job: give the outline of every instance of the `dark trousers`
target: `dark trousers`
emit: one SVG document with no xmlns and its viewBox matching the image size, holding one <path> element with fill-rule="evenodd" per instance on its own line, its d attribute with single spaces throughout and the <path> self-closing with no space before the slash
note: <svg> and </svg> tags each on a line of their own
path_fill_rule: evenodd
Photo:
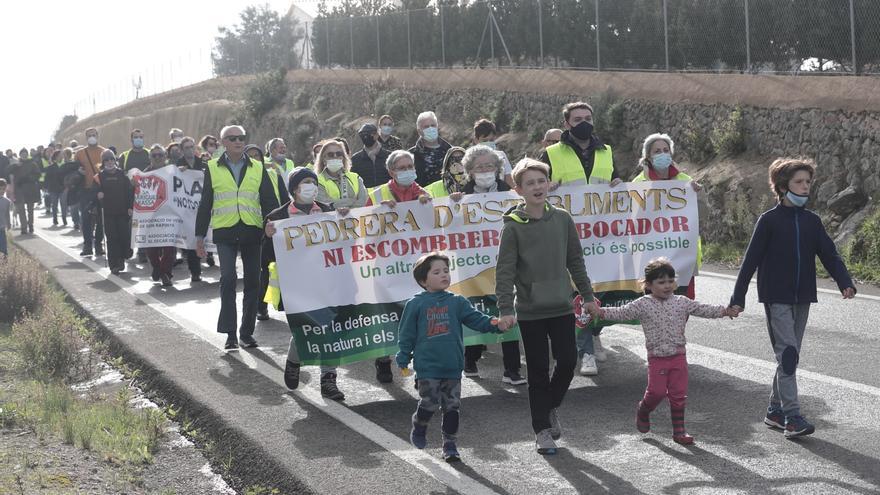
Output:
<svg viewBox="0 0 880 495">
<path fill-rule="evenodd" d="M 22 202 L 15 204 L 16 210 L 18 214 L 21 231 L 21 233 L 33 232 L 34 210 L 34 202 Z"/>
<path fill-rule="evenodd" d="M 60 193 L 48 192 L 46 198 L 47 204 L 47 208 L 53 219 L 53 225 L 57 225 L 58 217 L 58 210 L 60 199 Z M 66 222 L 66 218 L 64 221 Z"/>
<path fill-rule="evenodd" d="M 235 335 L 237 326 L 236 287 L 237 282 L 236 261 L 240 253 L 243 266 L 244 277 L 242 316 L 239 332 L 241 338 L 253 336 L 258 306 L 260 279 L 260 259 L 261 247 L 260 243 L 229 243 L 217 242 L 217 248 L 221 273 L 220 281 L 221 301 L 221 308 L 217 325 L 217 332 Z"/>
<path fill-rule="evenodd" d="M 83 251 L 91 253 L 93 244 L 95 252 L 99 252 L 103 251 L 102 244 L 104 236 L 103 218 L 101 206 L 96 197 L 97 192 L 94 188 L 83 190 L 81 194 L 80 208 L 81 218 L 81 226 L 84 244 Z"/>
<path fill-rule="evenodd" d="M 191 276 L 201 276 L 201 260 L 197 254 L 195 250 L 187 250 L 183 250 L 186 255 L 187 264 Z"/>
<path fill-rule="evenodd" d="M 521 366 L 520 361 L 520 355 L 519 341 L 507 341 L 501 343 L 503 363 L 505 371 L 514 371 L 519 372 Z M 483 350 L 483 345 L 472 345 L 465 348 L 465 363 L 468 364 L 476 363 L 482 356 Z"/>
<path fill-rule="evenodd" d="M 173 264 L 176 254 L 176 248 L 172 246 L 164 246 L 162 247 L 153 247 L 145 249 L 148 258 L 153 268 L 159 270 L 159 273 L 171 277 L 172 274 Z"/>
<path fill-rule="evenodd" d="M 128 256 L 130 241 L 130 218 L 127 213 L 123 214 L 107 214 L 105 210 L 103 220 L 107 242 L 107 259 L 109 268 L 114 269 L 114 268 L 123 269 L 125 265 L 125 260 Z"/>
<path fill-rule="evenodd" d="M 575 321 L 573 314 L 538 320 L 518 320 L 526 358 L 530 408 L 534 433 L 550 428 L 549 411 L 560 406 L 573 378 L 577 360 L 577 350 L 575 342 Z M 551 377 L 549 371 L 549 354 L 551 350 L 556 363 Z"/>
</svg>

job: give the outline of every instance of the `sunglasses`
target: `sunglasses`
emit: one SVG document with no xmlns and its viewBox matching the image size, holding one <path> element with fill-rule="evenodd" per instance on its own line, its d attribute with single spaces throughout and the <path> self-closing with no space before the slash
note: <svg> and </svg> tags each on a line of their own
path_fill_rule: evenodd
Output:
<svg viewBox="0 0 880 495">
<path fill-rule="evenodd" d="M 325 157 L 330 158 L 343 158 L 346 154 L 342 151 L 335 152 L 331 151 L 324 153 Z"/>
<path fill-rule="evenodd" d="M 244 135 L 232 135 L 224 138 L 225 139 L 231 142 L 239 141 L 240 142 L 245 142 L 248 136 Z"/>
</svg>

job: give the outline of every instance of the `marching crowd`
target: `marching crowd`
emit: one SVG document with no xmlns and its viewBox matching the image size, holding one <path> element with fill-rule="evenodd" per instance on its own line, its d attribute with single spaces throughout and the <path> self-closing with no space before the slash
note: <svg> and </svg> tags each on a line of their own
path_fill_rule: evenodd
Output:
<svg viewBox="0 0 880 495">
<path fill-rule="evenodd" d="M 503 342 L 503 382 L 527 386 L 537 452 L 552 455 L 562 431 L 557 413 L 580 361 L 580 374 L 595 375 L 606 356 L 597 325 L 576 334 L 572 300 L 572 282 L 594 321 L 641 321 L 648 351 L 648 386 L 634 413 L 638 432 L 650 431 L 650 414 L 665 396 L 670 402 L 675 442 L 694 443 L 684 424 L 688 379 L 684 328 L 690 315 L 710 318 L 735 317 L 743 310 L 750 279 L 757 269 L 759 301 L 763 304 L 777 365 L 764 422 L 791 437 L 813 433 L 814 428 L 801 414 L 797 393 L 796 370 L 810 304 L 816 302 L 815 256 L 819 257 L 846 299 L 856 295 L 852 280 L 818 216 L 804 208 L 816 168 L 809 159 L 779 158 L 769 167 L 769 185 L 779 204 L 759 217 L 730 301 L 722 306 L 696 303 L 693 279 L 679 281 L 669 260 L 655 259 L 643 268 L 645 295 L 619 307 L 600 307 L 603 294 L 593 292 L 575 224 L 568 212 L 550 205 L 547 195 L 562 184 L 606 184 L 613 188 L 623 181 L 610 146 L 594 132 L 592 106 L 574 101 L 562 109 L 562 129 L 546 130 L 538 159 L 524 158 L 515 165 L 495 146 L 496 126 L 484 118 L 474 124 L 471 147 L 455 147 L 442 137 L 436 114 L 427 110 L 416 117 L 418 139 L 408 150 L 394 133 L 394 119 L 387 114 L 358 128 L 362 147 L 355 153 L 341 136 L 314 143 L 311 163 L 295 167 L 282 137 L 269 140 L 263 147 L 250 144 L 244 127 L 233 124 L 198 141 L 173 128 L 167 145 L 146 146 L 142 130 L 131 131 L 131 148 L 122 152 L 100 146 L 97 129 L 86 129 L 86 145 L 73 142 L 7 152 L 0 159 L 0 249 L 6 254 L 6 232 L 16 224 L 23 236 L 34 234 L 34 206 L 40 203 L 54 225 L 82 231 L 82 256 L 104 256 L 112 273 L 124 271 L 129 258 L 152 265 L 152 279 L 164 286 L 172 285 L 174 264 L 186 261 L 193 283 L 201 281 L 202 262 L 216 264 L 204 241 L 210 228 L 219 263 L 221 304 L 216 331 L 227 335 L 225 348 L 256 347 L 256 320 L 268 320 L 268 303 L 284 309 L 278 291 L 273 294 L 275 221 L 293 216 L 335 211 L 344 216 L 352 208 L 449 197 L 454 202 L 469 194 L 514 190 L 523 201 L 504 215 L 496 272 L 497 319 L 479 312 L 463 297 L 449 293 L 449 258 L 443 253 L 426 253 L 411 272 L 422 291 L 405 304 L 399 328 L 399 353 L 375 360 L 376 379 L 383 383 L 393 382 L 393 363 L 405 374 L 413 361 L 420 401 L 412 418 L 411 441 L 418 448 L 426 447 L 428 421 L 440 410 L 444 459 L 457 462 L 461 375 L 479 377 L 478 364 L 485 346 L 463 346 L 462 325 L 483 332 L 502 332 L 519 325 L 528 377 L 521 376 L 520 341 Z M 135 187 L 129 172 L 158 170 L 169 165 L 205 172 L 196 222 L 196 249 L 180 251 L 172 246 L 131 250 L 131 218 Z M 673 138 L 659 132 L 644 139 L 635 181 L 684 180 L 698 192 L 701 186 L 677 167 Z M 300 360 L 292 338 L 283 377 L 290 390 L 299 387 Z M 342 401 L 335 367 L 320 367 L 322 396 Z M 243 302 L 239 319 L 236 291 L 238 257 L 243 267 Z"/>
</svg>

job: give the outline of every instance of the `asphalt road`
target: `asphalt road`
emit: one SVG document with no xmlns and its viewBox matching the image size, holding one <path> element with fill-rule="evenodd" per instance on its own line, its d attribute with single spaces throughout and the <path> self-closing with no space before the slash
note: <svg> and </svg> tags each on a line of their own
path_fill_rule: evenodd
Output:
<svg viewBox="0 0 880 495">
<path fill-rule="evenodd" d="M 151 328 L 185 335 L 187 345 L 203 351 L 188 359 L 172 358 L 175 346 L 145 345 L 141 351 L 168 368 L 169 377 L 182 376 L 220 405 L 214 407 L 231 425 L 262 441 L 264 450 L 287 466 L 311 490 L 328 493 L 540 493 L 880 493 L 880 336 L 880 299 L 872 288 L 860 288 L 861 297 L 845 302 L 834 291 L 819 293 L 819 304 L 813 306 L 801 357 L 799 382 L 803 412 L 818 428 L 813 436 L 792 442 L 761 424 L 774 366 L 763 314 L 753 286 L 744 313 L 736 321 L 692 319 L 688 326 L 690 381 L 687 423 L 697 442 L 692 448 L 672 443 L 668 408 L 665 403 L 652 415 L 653 431 L 645 436 L 634 429 L 634 410 L 647 382 L 643 339 L 637 327 L 617 326 L 605 330 L 602 339 L 611 352 L 596 378 L 576 377 L 561 409 L 564 434 L 559 455 L 544 458 L 535 452 L 528 411 L 527 389 L 502 384 L 500 347 L 491 348 L 480 363 L 481 378 L 463 378 L 460 447 L 464 463 L 451 468 L 440 459 L 440 424 L 434 420 L 429 430 L 429 448 L 421 453 L 408 445 L 409 419 L 418 398 L 410 380 L 397 377 L 391 386 L 376 383 L 371 361 L 340 369 L 339 386 L 347 395 L 343 404 L 326 403 L 318 393 L 317 368 L 305 367 L 300 391 L 286 392 L 281 377 L 290 334 L 282 314 L 274 311 L 269 322 L 257 322 L 258 350 L 222 351 L 224 336 L 214 332 L 219 305 L 219 268 L 204 268 L 204 282 L 191 284 L 185 263 L 175 268 L 175 287 L 163 289 L 149 279 L 149 269 L 132 262 L 120 277 L 110 276 L 101 258 L 80 265 L 80 233 L 51 227 L 49 219 L 38 217 L 37 236 L 21 238 L 19 243 L 42 259 L 70 292 L 72 284 L 88 285 L 78 297 L 95 316 L 116 322 L 117 332 L 143 333 L 140 324 L 126 323 L 127 309 L 111 301 L 132 301 L 132 307 L 156 315 Z M 734 285 L 728 275 L 703 273 L 696 282 L 699 301 L 726 304 Z M 93 302 L 86 290 L 99 290 L 107 299 Z"/>
</svg>

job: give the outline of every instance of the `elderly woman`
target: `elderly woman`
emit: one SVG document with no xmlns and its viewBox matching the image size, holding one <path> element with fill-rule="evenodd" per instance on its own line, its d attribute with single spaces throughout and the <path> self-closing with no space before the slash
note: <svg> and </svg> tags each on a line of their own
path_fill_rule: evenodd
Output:
<svg viewBox="0 0 880 495">
<path fill-rule="evenodd" d="M 465 194 L 496 192 L 501 192 L 510 190 L 509 184 L 499 178 L 503 172 L 503 162 L 500 156 L 489 146 L 478 144 L 468 149 L 464 156 L 462 163 L 469 180 L 461 191 Z"/>
<path fill-rule="evenodd" d="M 648 136 L 643 143 L 641 157 L 639 161 L 639 167 L 641 171 L 632 182 L 664 180 L 674 180 L 689 181 L 696 192 L 702 188 L 699 183 L 693 181 L 689 175 L 679 171 L 673 159 L 674 153 L 674 142 L 668 134 L 655 133 Z"/>
<path fill-rule="evenodd" d="M 482 144 L 478 144 L 468 149 L 464 154 L 462 164 L 468 181 L 461 189 L 462 194 L 501 192 L 510 190 L 508 184 L 498 177 L 503 173 L 503 162 L 500 156 L 490 147 Z M 501 343 L 504 368 L 502 382 L 517 385 L 525 384 L 526 380 L 520 375 L 520 354 L 519 341 L 507 341 Z M 464 375 L 468 377 L 479 377 L 479 372 L 476 362 L 481 358 L 485 345 L 471 345 L 465 347 L 465 358 Z M 454 200 L 458 200 L 454 197 L 450 196 Z"/>
<path fill-rule="evenodd" d="M 428 192 L 423 189 L 416 181 L 415 156 L 408 151 L 402 150 L 396 150 L 390 154 L 386 161 L 386 167 L 392 179 L 387 183 L 377 187 L 370 191 L 367 206 L 381 204 L 394 208 L 397 203 L 409 201 L 418 199 L 422 204 L 427 203 L 431 198 Z"/>
<path fill-rule="evenodd" d="M 330 205 L 342 215 L 346 215 L 350 208 L 366 206 L 367 202 L 367 189 L 362 179 L 357 173 L 350 171 L 351 159 L 345 151 L 343 143 L 335 140 L 329 140 L 324 142 L 316 158 L 315 170 L 318 180 L 318 201 Z"/>
<path fill-rule="evenodd" d="M 462 196 L 462 190 L 468 182 L 468 177 L 462 164 L 466 149 L 456 146 L 449 149 L 444 157 L 442 170 L 440 179 L 432 183 L 425 188 L 432 198 L 437 198 L 449 196 L 457 202 Z"/>
</svg>

